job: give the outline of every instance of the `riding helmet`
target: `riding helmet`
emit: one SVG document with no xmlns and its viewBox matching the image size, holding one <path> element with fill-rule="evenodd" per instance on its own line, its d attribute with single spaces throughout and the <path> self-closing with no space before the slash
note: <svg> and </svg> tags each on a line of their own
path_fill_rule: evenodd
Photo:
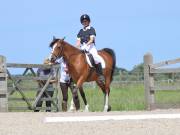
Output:
<svg viewBox="0 0 180 135">
<path fill-rule="evenodd" d="M 90 22 L 90 18 L 89 15 L 85 14 L 84 14 L 80 17 L 80 21 L 82 24 L 84 19 L 85 19 Z"/>
</svg>

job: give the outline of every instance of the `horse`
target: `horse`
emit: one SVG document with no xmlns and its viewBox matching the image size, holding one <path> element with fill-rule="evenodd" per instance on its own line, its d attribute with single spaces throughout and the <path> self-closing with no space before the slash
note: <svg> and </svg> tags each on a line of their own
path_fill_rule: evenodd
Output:
<svg viewBox="0 0 180 135">
<path fill-rule="evenodd" d="M 62 39 L 54 38 L 52 42 L 51 42 L 49 46 L 52 48 L 52 51 L 50 55 L 50 61 L 53 63 L 57 59 L 61 57 L 63 57 L 67 63 L 68 69 L 71 76 L 73 80 L 76 84 L 75 90 L 78 91 L 79 88 L 81 95 L 83 98 L 85 105 L 87 105 L 86 97 L 82 88 L 84 82 L 96 81 L 97 84 L 101 89 L 104 95 L 104 112 L 110 111 L 111 109 L 111 105 L 110 107 L 109 103 L 110 85 L 113 79 L 113 74 L 115 69 L 116 63 L 116 58 L 115 54 L 113 50 L 109 48 L 105 48 L 101 50 L 98 51 L 98 54 L 104 59 L 105 63 L 105 67 L 103 70 L 103 74 L 105 78 L 105 83 L 98 81 L 98 76 L 95 70 L 92 70 L 92 69 L 87 62 L 86 59 L 85 53 L 81 52 L 83 51 L 79 49 L 70 44 Z"/>
</svg>

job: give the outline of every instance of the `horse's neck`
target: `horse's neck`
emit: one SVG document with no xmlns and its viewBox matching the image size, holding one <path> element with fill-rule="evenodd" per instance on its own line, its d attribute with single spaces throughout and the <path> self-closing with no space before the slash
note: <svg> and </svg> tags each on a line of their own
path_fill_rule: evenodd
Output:
<svg viewBox="0 0 180 135">
<path fill-rule="evenodd" d="M 64 48 L 63 52 L 64 50 L 63 54 L 64 52 L 64 58 L 68 61 L 66 62 L 70 62 L 69 59 L 70 61 L 70 57 L 76 54 L 80 54 L 80 50 L 71 45 L 67 43 L 64 44 Z"/>
</svg>

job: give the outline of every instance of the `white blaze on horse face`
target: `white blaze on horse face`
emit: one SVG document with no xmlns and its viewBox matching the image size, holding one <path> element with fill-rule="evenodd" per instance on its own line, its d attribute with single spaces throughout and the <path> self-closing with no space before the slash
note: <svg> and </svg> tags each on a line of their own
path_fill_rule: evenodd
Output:
<svg viewBox="0 0 180 135">
<path fill-rule="evenodd" d="M 49 59 L 50 59 L 54 56 L 52 55 L 57 45 L 57 43 L 55 43 L 52 48 L 51 54 L 49 55 Z"/>
<path fill-rule="evenodd" d="M 54 52 L 55 49 L 57 45 L 57 44 L 56 42 L 53 46 L 52 52 Z"/>
</svg>

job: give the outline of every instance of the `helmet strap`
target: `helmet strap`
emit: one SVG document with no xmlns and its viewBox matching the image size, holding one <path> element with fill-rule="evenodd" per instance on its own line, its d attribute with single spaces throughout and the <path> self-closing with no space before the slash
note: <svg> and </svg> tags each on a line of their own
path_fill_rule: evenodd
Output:
<svg viewBox="0 0 180 135">
<path fill-rule="evenodd" d="M 84 26 L 85 31 L 86 29 L 86 28 L 90 26 L 89 24 L 88 26 Z"/>
</svg>

